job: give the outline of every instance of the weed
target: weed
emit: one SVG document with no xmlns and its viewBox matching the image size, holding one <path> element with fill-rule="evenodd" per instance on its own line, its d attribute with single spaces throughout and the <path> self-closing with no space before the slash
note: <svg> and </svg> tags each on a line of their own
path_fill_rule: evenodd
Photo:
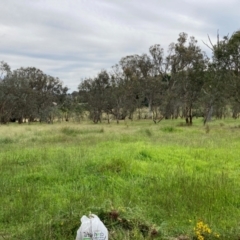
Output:
<svg viewBox="0 0 240 240">
<path fill-rule="evenodd" d="M 194 228 L 194 232 L 197 240 L 204 240 L 218 238 L 221 236 L 218 233 L 214 233 L 209 226 L 202 221 L 198 221 L 196 224 L 196 226 Z"/>
<path fill-rule="evenodd" d="M 117 158 L 112 159 L 110 162 L 102 164 L 101 165 L 99 171 L 99 172 L 103 172 L 107 171 L 113 173 L 119 173 L 123 171 L 127 171 L 127 170 L 129 167 L 128 163 L 124 160 Z"/>
<path fill-rule="evenodd" d="M 147 150 L 143 149 L 145 150 L 141 150 L 139 153 L 139 155 L 140 159 L 145 160 L 149 160 L 147 159 L 151 160 L 152 158 L 152 157 L 151 153 Z"/>
<path fill-rule="evenodd" d="M 198 221 L 200 222 L 197 222 L 196 227 L 194 229 L 195 234 L 197 238 L 197 240 L 204 240 L 205 238 L 206 237 L 210 235 L 211 233 L 211 229 L 208 227 L 209 226 L 202 221 Z"/>
<path fill-rule="evenodd" d="M 133 240 L 146 239 L 153 239 L 159 236 L 160 236 L 160 232 L 155 225 L 152 225 L 143 221 L 144 220 L 133 218 L 128 218 L 124 217 L 124 213 L 123 213 L 117 209 L 112 209 L 108 211 L 103 210 L 99 212 L 99 216 L 107 227 L 110 233 L 110 239 L 119 239 L 119 234 L 117 237 L 115 233 L 120 231 L 123 232 L 125 231 L 125 238 L 126 236 L 126 230 L 129 234 L 129 239 Z"/>
<path fill-rule="evenodd" d="M 163 132 L 167 132 L 171 133 L 177 130 L 175 128 L 171 126 L 166 126 L 168 127 L 165 127 L 161 129 Z"/>
<path fill-rule="evenodd" d="M 145 129 L 145 132 L 148 137 L 151 137 L 152 135 L 152 131 L 149 129 Z"/>
</svg>

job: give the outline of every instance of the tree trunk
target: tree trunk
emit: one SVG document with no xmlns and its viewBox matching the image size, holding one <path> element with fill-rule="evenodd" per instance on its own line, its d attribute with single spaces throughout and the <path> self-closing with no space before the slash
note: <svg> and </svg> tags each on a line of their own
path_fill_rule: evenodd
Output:
<svg viewBox="0 0 240 240">
<path fill-rule="evenodd" d="M 192 114 L 192 107 L 190 106 L 191 107 L 186 107 L 186 113 L 185 111 L 186 117 L 186 124 L 188 125 L 192 125 L 192 117 L 193 119 Z"/>
<path fill-rule="evenodd" d="M 21 124 L 23 123 L 23 118 L 21 117 L 19 118 L 18 119 L 18 123 Z"/>
<path fill-rule="evenodd" d="M 207 111 L 206 114 L 204 121 L 204 125 L 209 121 L 211 121 L 211 119 L 213 111 L 213 106 L 211 105 Z"/>
<path fill-rule="evenodd" d="M 192 125 L 192 113 L 189 117 L 190 121 L 190 125 Z"/>
</svg>

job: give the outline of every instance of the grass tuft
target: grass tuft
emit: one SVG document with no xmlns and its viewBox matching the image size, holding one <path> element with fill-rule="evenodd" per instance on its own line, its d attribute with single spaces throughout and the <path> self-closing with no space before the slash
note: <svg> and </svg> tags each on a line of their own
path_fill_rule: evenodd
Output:
<svg viewBox="0 0 240 240">
<path fill-rule="evenodd" d="M 11 144 L 15 142 L 14 139 L 13 139 L 9 137 L 2 137 L 4 138 L 0 138 L 0 144 Z"/>
<path fill-rule="evenodd" d="M 147 128 L 146 130 L 145 128 L 145 134 L 149 137 L 151 137 L 153 135 L 151 130 Z"/>
<path fill-rule="evenodd" d="M 167 126 L 161 129 L 163 132 L 171 133 L 176 131 L 177 130 L 173 127 L 171 126 Z"/>
<path fill-rule="evenodd" d="M 152 155 L 149 151 L 144 149 L 145 150 L 141 150 L 139 153 L 139 158 L 142 160 L 151 160 L 152 159 Z"/>
</svg>

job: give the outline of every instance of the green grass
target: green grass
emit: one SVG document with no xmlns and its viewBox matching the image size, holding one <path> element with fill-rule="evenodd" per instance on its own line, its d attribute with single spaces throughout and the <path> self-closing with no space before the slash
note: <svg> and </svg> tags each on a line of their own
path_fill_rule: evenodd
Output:
<svg viewBox="0 0 240 240">
<path fill-rule="evenodd" d="M 116 124 L 64 123 L 49 125 L 40 124 L 26 125 L 11 124 L 0 128 L 0 239 L 60 239 L 74 239 L 78 228 L 80 224 L 79 219 L 90 212 L 99 215 L 106 225 L 110 233 L 110 239 L 152 239 L 150 235 L 157 229 L 158 234 L 155 239 L 167 239 L 183 235 L 187 235 L 191 238 L 195 237 L 194 228 L 201 219 L 214 232 L 204 239 L 216 239 L 213 234 L 220 234 L 219 239 L 238 239 L 240 235 L 240 160 L 240 123 L 231 119 L 209 122 L 209 132 L 203 127 L 201 119 L 194 120 L 194 125 L 190 127 L 183 127 L 182 120 L 164 120 L 159 125 L 146 120 Z"/>
</svg>

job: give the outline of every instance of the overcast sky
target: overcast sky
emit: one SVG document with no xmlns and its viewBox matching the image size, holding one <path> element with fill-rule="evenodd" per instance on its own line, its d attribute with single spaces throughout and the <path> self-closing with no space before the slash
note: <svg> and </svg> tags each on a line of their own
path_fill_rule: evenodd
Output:
<svg viewBox="0 0 240 240">
<path fill-rule="evenodd" d="M 122 57 L 133 54 L 149 53 L 149 47 L 155 44 L 161 44 L 163 48 L 167 49 L 169 44 L 177 41 L 179 33 L 185 32 L 190 36 L 195 36 L 203 50 L 208 52 L 207 48 L 201 41 L 208 41 L 207 35 L 209 34 L 212 40 L 216 40 L 217 29 L 219 29 L 220 36 L 224 36 L 240 29 L 240 0 L 112 0 L 0 0 L 0 60 L 8 63 L 12 70 L 22 67 L 35 67 L 40 69 L 45 73 L 61 79 L 65 85 L 69 87 L 71 92 L 76 90 L 82 79 L 93 77 L 103 69 L 110 70 L 113 65 L 117 64 Z"/>
</svg>

